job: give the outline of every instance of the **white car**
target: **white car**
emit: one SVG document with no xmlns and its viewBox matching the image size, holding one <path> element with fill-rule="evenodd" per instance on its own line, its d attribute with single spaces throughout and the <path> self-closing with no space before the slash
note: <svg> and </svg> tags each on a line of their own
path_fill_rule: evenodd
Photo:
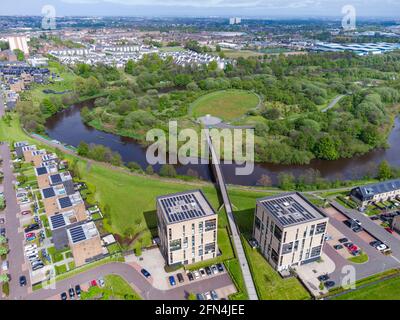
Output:
<svg viewBox="0 0 400 320">
<path fill-rule="evenodd" d="M 210 292 L 206 292 L 203 294 L 205 298 L 205 300 L 212 300 L 212 297 Z"/>
<path fill-rule="evenodd" d="M 387 249 L 387 246 L 385 244 L 381 244 L 379 245 L 375 248 L 379 251 L 383 251 Z"/>
<path fill-rule="evenodd" d="M 37 245 L 35 244 L 29 244 L 31 245 L 26 245 L 24 249 L 25 249 L 25 252 L 31 251 L 37 249 Z"/>
<path fill-rule="evenodd" d="M 199 274 L 200 272 L 201 277 L 205 277 L 206 275 L 205 269 L 204 268 L 200 268 L 202 269 L 199 269 Z"/>
<path fill-rule="evenodd" d="M 193 270 L 193 275 L 196 280 L 200 278 L 200 275 L 198 271 L 196 269 L 194 272 Z"/>
<path fill-rule="evenodd" d="M 216 266 L 217 265 L 212 265 L 211 268 L 213 274 L 218 274 L 218 270 Z"/>
<path fill-rule="evenodd" d="M 37 255 L 38 254 L 38 250 L 34 249 L 36 250 L 27 251 L 25 254 L 26 257 L 34 255 Z"/>
<path fill-rule="evenodd" d="M 105 282 L 103 278 L 99 278 L 98 281 L 99 286 L 103 288 L 105 286 Z"/>
<path fill-rule="evenodd" d="M 8 261 L 3 261 L 2 266 L 2 271 L 7 272 L 9 268 L 9 266 Z"/>
</svg>

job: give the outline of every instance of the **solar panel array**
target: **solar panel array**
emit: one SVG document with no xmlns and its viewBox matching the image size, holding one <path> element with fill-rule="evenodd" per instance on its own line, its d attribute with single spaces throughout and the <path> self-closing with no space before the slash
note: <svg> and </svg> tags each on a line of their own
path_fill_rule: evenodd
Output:
<svg viewBox="0 0 400 320">
<path fill-rule="evenodd" d="M 51 188 L 46 188 L 42 190 L 44 198 L 50 198 L 55 196 L 55 192 L 54 192 L 53 188 L 49 187 Z"/>
<path fill-rule="evenodd" d="M 72 203 L 69 197 L 63 197 L 65 198 L 60 198 L 59 201 L 60 205 L 62 209 L 69 207 L 73 206 L 72 205 Z"/>
<path fill-rule="evenodd" d="M 205 211 L 204 211 L 195 195 L 192 193 L 186 193 L 188 194 L 177 195 L 159 199 L 166 217 L 169 223 L 173 223 L 198 218 L 206 215 Z"/>
<path fill-rule="evenodd" d="M 75 243 L 85 240 L 86 240 L 86 236 L 85 234 L 82 226 L 79 226 L 69 229 L 69 234 L 70 232 L 72 242 Z"/>
<path fill-rule="evenodd" d="M 47 173 L 47 168 L 45 167 L 38 167 L 40 168 L 36 168 L 37 175 L 42 175 Z"/>
<path fill-rule="evenodd" d="M 53 230 L 56 229 L 66 226 L 66 223 L 63 215 L 62 214 L 58 214 L 50 217 L 52 228 Z"/>
<path fill-rule="evenodd" d="M 51 178 L 52 183 L 55 184 L 61 183 L 62 181 L 60 174 L 54 174 L 56 175 L 52 175 Z"/>
<path fill-rule="evenodd" d="M 264 206 L 281 224 L 285 226 L 295 224 L 312 220 L 318 217 L 309 212 L 311 211 L 306 209 L 292 196 L 284 196 L 284 197 L 269 199 L 261 202 Z"/>
</svg>

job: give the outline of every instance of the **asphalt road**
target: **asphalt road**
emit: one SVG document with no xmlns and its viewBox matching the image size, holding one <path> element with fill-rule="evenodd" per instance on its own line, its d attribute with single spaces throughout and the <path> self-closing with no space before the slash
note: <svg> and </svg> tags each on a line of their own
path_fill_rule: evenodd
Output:
<svg viewBox="0 0 400 320">
<path fill-rule="evenodd" d="M 115 274 L 123 277 L 145 300 L 181 300 L 186 298 L 189 293 L 199 293 L 227 286 L 233 284 L 228 274 L 226 273 L 210 278 L 180 286 L 166 291 L 155 289 L 147 279 L 134 268 L 130 264 L 114 262 L 106 264 L 82 273 L 70 278 L 57 282 L 55 289 L 41 289 L 26 296 L 25 299 L 32 300 L 43 300 L 59 296 L 62 292 L 66 292 L 73 285 L 87 283 L 94 279 L 111 274 Z"/>
<path fill-rule="evenodd" d="M 29 276 L 28 271 L 23 271 L 24 258 L 23 251 L 23 247 L 24 233 L 19 231 L 20 225 L 20 221 L 16 214 L 20 212 L 20 208 L 17 203 L 15 190 L 13 189 L 15 178 L 11 166 L 11 154 L 8 145 L 2 144 L 0 147 L 0 151 L 3 161 L 3 168 L 4 178 L 3 182 L 4 188 L 4 194 L 6 201 L 6 211 L 5 209 L 6 222 L 5 226 L 6 230 L 6 234 L 10 251 L 8 255 L 9 267 L 9 274 L 11 278 L 10 285 L 10 294 L 9 299 L 19 299 L 27 295 L 27 287 L 19 287 L 19 277 L 24 274 L 29 282 Z"/>
</svg>

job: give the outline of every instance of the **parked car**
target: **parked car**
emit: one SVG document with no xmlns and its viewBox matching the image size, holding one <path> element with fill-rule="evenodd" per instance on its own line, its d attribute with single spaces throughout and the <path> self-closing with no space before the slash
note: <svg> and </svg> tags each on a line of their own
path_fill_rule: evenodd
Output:
<svg viewBox="0 0 400 320">
<path fill-rule="evenodd" d="M 212 296 L 211 296 L 210 292 L 205 292 L 204 294 L 205 300 L 212 300 Z"/>
<path fill-rule="evenodd" d="M 103 288 L 105 285 L 105 283 L 104 278 L 100 277 L 98 280 L 98 282 L 99 286 Z"/>
<path fill-rule="evenodd" d="M 178 273 L 177 276 L 178 282 L 180 283 L 184 282 L 184 279 L 182 274 L 180 273 Z"/>
<path fill-rule="evenodd" d="M 213 301 L 214 300 L 218 300 L 218 296 L 215 290 L 214 290 L 210 291 L 210 293 Z"/>
<path fill-rule="evenodd" d="M 20 276 L 19 279 L 19 283 L 21 287 L 26 286 L 27 282 L 26 277 L 24 276 Z"/>
<path fill-rule="evenodd" d="M 35 235 L 36 234 L 31 232 L 29 233 L 28 233 L 24 236 L 27 238 L 34 237 Z"/>
<path fill-rule="evenodd" d="M 371 216 L 370 219 L 374 221 L 381 219 L 378 217 L 380 216 Z"/>
<path fill-rule="evenodd" d="M 71 289 L 70 287 L 68 291 L 69 295 L 69 296 L 71 300 L 75 299 L 75 292 L 73 288 L 71 286 Z"/>
<path fill-rule="evenodd" d="M 0 235 L 4 237 L 6 236 L 6 229 L 4 228 L 0 228 Z"/>
<path fill-rule="evenodd" d="M 196 269 L 194 272 L 193 270 L 193 275 L 196 280 L 200 278 L 200 275 L 198 271 Z"/>
<path fill-rule="evenodd" d="M 210 267 L 206 266 L 208 267 L 205 267 L 205 270 L 207 275 L 211 275 L 212 273 Z"/>
<path fill-rule="evenodd" d="M 333 281 L 326 281 L 324 284 L 327 289 L 329 289 L 335 286 L 335 282 Z"/>
<path fill-rule="evenodd" d="M 37 245 L 35 244 L 28 244 L 30 245 L 26 245 L 24 249 L 25 249 L 25 253 L 26 252 L 33 250 L 37 248 Z"/>
<path fill-rule="evenodd" d="M 25 233 L 28 233 L 35 230 L 37 230 L 41 227 L 36 223 L 34 224 L 32 224 L 25 228 Z"/>
<path fill-rule="evenodd" d="M 343 245 L 337 244 L 339 245 L 335 245 L 332 247 L 336 250 L 340 250 L 343 249 Z"/>
<path fill-rule="evenodd" d="M 169 279 L 169 282 L 171 286 L 175 286 L 176 284 L 174 276 L 170 275 L 168 279 Z"/>
<path fill-rule="evenodd" d="M 90 283 L 90 286 L 93 287 L 98 286 L 98 285 L 96 280 L 92 280 Z"/>
<path fill-rule="evenodd" d="M 213 274 L 217 274 L 218 273 L 218 269 L 217 269 L 216 265 L 212 265 L 211 268 Z"/>
<path fill-rule="evenodd" d="M 144 278 L 148 278 L 152 275 L 145 269 L 141 269 L 141 273 L 146 277 Z"/>
<path fill-rule="evenodd" d="M 395 233 L 394 232 L 394 230 L 389 227 L 386 227 L 385 230 L 391 234 Z"/>
<path fill-rule="evenodd" d="M 21 212 L 21 215 L 27 215 L 31 214 L 31 211 L 29 210 L 25 210 Z"/>
<path fill-rule="evenodd" d="M 205 300 L 203 294 L 199 293 L 196 295 L 197 300 Z"/>
<path fill-rule="evenodd" d="M 80 285 L 76 285 L 75 288 L 76 295 L 80 298 L 81 294 L 81 289 Z"/>
<path fill-rule="evenodd" d="M 3 261 L 2 264 L 2 268 L 1 268 L 3 272 L 7 272 L 9 269 L 9 265 L 8 261 Z"/>
<path fill-rule="evenodd" d="M 223 272 L 224 270 L 223 265 L 220 263 L 219 262 L 216 266 L 219 272 Z"/>
<path fill-rule="evenodd" d="M 349 240 L 346 238 L 342 238 L 338 240 L 338 242 L 343 244 L 344 243 L 348 242 Z"/>
<path fill-rule="evenodd" d="M 26 241 L 30 242 L 36 240 L 36 236 L 34 236 L 26 238 Z"/>
<path fill-rule="evenodd" d="M 322 275 L 318 276 L 318 277 L 317 279 L 322 282 L 324 282 L 330 279 L 329 275 L 326 274 Z"/>
<path fill-rule="evenodd" d="M 354 245 L 352 244 L 354 243 L 349 242 L 345 243 L 343 245 L 348 248 L 349 248 Z"/>
<path fill-rule="evenodd" d="M 61 298 L 61 300 L 67 300 L 67 294 L 64 292 L 62 292 L 60 296 Z"/>
<path fill-rule="evenodd" d="M 188 271 L 187 276 L 189 280 L 189 281 L 193 281 L 194 279 L 193 275 L 190 271 L 189 273 Z"/>
<path fill-rule="evenodd" d="M 205 272 L 204 268 L 200 268 L 202 269 L 199 269 L 199 272 L 201 276 L 202 277 L 206 276 L 206 272 Z"/>
</svg>

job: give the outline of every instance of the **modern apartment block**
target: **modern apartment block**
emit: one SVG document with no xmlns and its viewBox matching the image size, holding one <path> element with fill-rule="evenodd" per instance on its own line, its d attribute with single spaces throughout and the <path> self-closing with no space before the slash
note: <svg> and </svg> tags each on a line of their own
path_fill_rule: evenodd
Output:
<svg viewBox="0 0 400 320">
<path fill-rule="evenodd" d="M 218 252 L 217 243 L 217 215 L 200 189 L 186 192 L 157 197 L 157 208 L 158 230 L 161 246 L 161 251 L 165 258 L 168 265 L 186 264 L 190 264 L 216 257 Z"/>
<path fill-rule="evenodd" d="M 253 237 L 258 242 L 262 254 L 276 270 L 281 271 L 294 267 L 318 260 L 320 258 L 325 239 L 328 222 L 328 217 L 299 193 L 288 193 L 259 199 L 258 198 L 256 207 L 253 231 Z"/>
<path fill-rule="evenodd" d="M 378 202 L 383 201 L 395 199 L 396 197 L 400 197 L 400 179 L 395 179 L 367 185 L 357 187 L 351 190 L 350 197 L 355 201 L 361 205 L 361 207 L 365 207 L 374 202 Z"/>
</svg>

